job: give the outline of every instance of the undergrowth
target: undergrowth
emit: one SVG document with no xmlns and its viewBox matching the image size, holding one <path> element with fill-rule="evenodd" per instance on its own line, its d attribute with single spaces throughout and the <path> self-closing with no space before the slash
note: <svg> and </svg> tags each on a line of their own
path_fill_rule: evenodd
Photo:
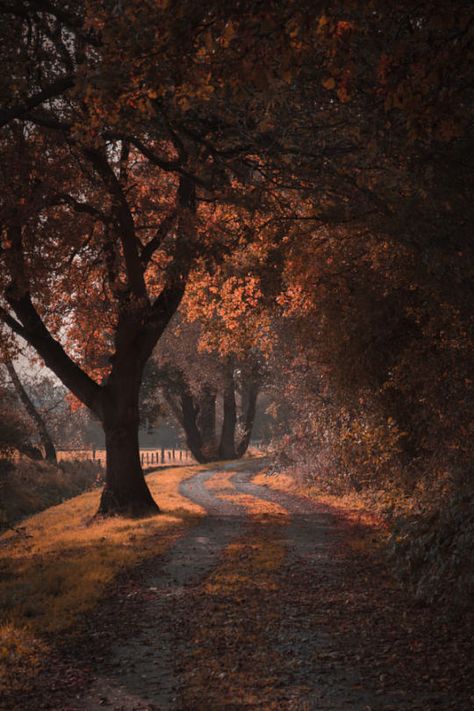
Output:
<svg viewBox="0 0 474 711">
<path fill-rule="evenodd" d="M 472 611 L 472 602 L 474 594 L 474 496 L 458 492 L 436 509 L 409 516 L 400 516 L 394 523 L 390 546 L 390 550 L 395 567 L 402 580 L 411 586 L 418 600 L 430 603 L 437 602 L 450 609 L 454 613 Z"/>
</svg>

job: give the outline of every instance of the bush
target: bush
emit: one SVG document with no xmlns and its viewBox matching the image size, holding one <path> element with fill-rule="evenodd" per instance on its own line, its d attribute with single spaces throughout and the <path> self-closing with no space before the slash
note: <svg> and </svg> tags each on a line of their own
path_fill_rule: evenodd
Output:
<svg viewBox="0 0 474 711">
<path fill-rule="evenodd" d="M 462 611 L 471 607 L 474 591 L 474 561 L 472 553 L 474 549 L 474 496 L 467 492 L 459 492 L 441 507 L 433 512 L 398 519 L 395 524 L 391 545 L 391 551 L 396 568 L 401 576 L 414 591 L 417 599 L 428 602 L 440 602 L 454 611 Z"/>
<path fill-rule="evenodd" d="M 8 400 L 6 400 L 4 395 L 1 391 L 0 396 L 3 400 L 0 404 L 0 456 L 10 456 L 15 450 L 22 451 L 30 445 L 28 429 L 28 424 L 23 415 L 14 408 Z"/>
</svg>

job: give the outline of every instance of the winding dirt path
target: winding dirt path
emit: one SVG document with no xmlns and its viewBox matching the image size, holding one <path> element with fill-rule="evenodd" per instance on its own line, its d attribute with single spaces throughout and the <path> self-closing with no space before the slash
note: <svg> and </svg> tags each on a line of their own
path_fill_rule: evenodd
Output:
<svg viewBox="0 0 474 711">
<path fill-rule="evenodd" d="M 357 603 L 358 614 L 373 614 L 360 589 L 375 583 L 368 579 L 361 586 L 348 579 L 347 559 L 336 554 L 339 524 L 333 512 L 311 501 L 251 483 L 252 476 L 263 464 L 257 461 L 200 472 L 182 483 L 180 493 L 207 509 L 207 516 L 176 541 L 166 557 L 147 565 L 135 597 L 121 606 L 121 616 L 113 619 L 118 635 L 111 652 L 95 662 L 94 679 L 81 698 L 75 698 L 68 706 L 54 707 L 58 711 L 97 711 L 106 707 L 118 711 L 170 710 L 209 711 L 247 709 L 322 711 L 348 710 L 360 711 L 456 708 L 441 688 L 424 687 L 414 692 L 409 683 L 401 687 L 398 675 L 391 682 L 387 659 L 399 636 L 396 625 L 372 636 L 378 652 L 366 658 L 358 646 L 367 631 L 354 629 L 344 617 L 351 617 L 351 595 L 363 601 Z M 382 672 L 373 660 L 384 653 Z M 333 629 L 329 617 L 334 613 L 340 624 Z"/>
</svg>

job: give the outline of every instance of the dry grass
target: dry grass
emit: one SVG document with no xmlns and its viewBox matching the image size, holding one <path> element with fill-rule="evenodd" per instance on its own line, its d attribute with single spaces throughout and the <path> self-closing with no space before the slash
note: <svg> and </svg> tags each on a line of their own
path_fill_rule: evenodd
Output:
<svg viewBox="0 0 474 711">
<path fill-rule="evenodd" d="M 0 536 L 0 684 L 7 682 L 24 666 L 33 669 L 40 656 L 38 652 L 42 645 L 39 641 L 44 633 L 61 631 L 71 626 L 79 615 L 83 614 L 97 603 L 107 586 L 121 570 L 135 565 L 146 557 L 163 553 L 179 532 L 196 521 L 204 512 L 200 507 L 181 496 L 178 491 L 179 483 L 196 472 L 196 466 L 162 470 L 146 478 L 153 494 L 162 509 L 162 514 L 144 519 L 115 518 L 102 520 L 93 518 L 98 506 L 100 490 L 93 490 L 33 516 L 22 523 L 22 535 L 11 531 Z"/>
</svg>

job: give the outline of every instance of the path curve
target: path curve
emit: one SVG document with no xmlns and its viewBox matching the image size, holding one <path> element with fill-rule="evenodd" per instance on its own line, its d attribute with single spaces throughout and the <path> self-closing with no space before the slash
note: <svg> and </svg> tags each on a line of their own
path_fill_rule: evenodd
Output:
<svg viewBox="0 0 474 711">
<path fill-rule="evenodd" d="M 317 598 L 302 593 L 326 577 L 344 574 L 332 553 L 331 542 L 337 524 L 328 509 L 303 498 L 252 483 L 252 476 L 264 466 L 261 460 L 228 464 L 220 468 L 200 471 L 180 485 L 180 493 L 206 509 L 207 515 L 181 537 L 151 571 L 143 584 L 151 594 L 141 610 L 141 624 L 125 644 L 117 645 L 81 701 L 67 709 L 97 711 L 106 707 L 128 711 L 209 711 L 249 709 L 312 711 L 409 709 L 401 697 L 381 698 L 356 669 L 347 665 L 338 641 L 318 626 Z M 277 504 L 287 512 L 287 516 L 258 515 L 258 502 Z M 248 508 L 249 496 L 254 504 Z"/>
</svg>

